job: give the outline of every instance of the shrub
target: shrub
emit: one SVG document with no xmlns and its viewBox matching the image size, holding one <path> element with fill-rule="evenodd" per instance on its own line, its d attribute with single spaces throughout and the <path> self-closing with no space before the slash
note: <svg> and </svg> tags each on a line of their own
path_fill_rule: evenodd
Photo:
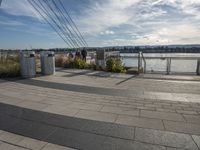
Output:
<svg viewBox="0 0 200 150">
<path fill-rule="evenodd" d="M 64 63 L 64 67 L 67 68 L 74 68 L 74 59 L 70 57 L 68 57 Z"/>
<path fill-rule="evenodd" d="M 74 62 L 74 67 L 80 69 L 89 69 L 89 66 L 84 60 L 80 59 L 75 59 Z"/>
<path fill-rule="evenodd" d="M 67 62 L 67 57 L 64 55 L 59 55 L 55 57 L 55 63 L 56 67 L 64 67 L 65 65 L 66 60 Z"/>
<path fill-rule="evenodd" d="M 107 71 L 121 73 L 125 73 L 126 71 L 126 70 L 123 65 L 121 59 L 117 58 L 111 58 L 113 57 L 109 58 L 106 62 L 106 67 Z"/>
<path fill-rule="evenodd" d="M 18 58 L 13 58 L 15 59 L 6 59 L 0 60 L 0 75 L 1 79 L 3 77 L 16 77 L 20 75 L 20 67 L 19 63 Z"/>
</svg>

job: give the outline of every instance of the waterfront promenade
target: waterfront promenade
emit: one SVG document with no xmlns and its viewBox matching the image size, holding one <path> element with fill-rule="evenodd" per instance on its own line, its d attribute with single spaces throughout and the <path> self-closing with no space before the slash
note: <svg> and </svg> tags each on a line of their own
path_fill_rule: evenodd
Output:
<svg viewBox="0 0 200 150">
<path fill-rule="evenodd" d="M 70 148 L 84 150 L 200 150 L 200 77 L 196 76 L 175 76 L 153 75 L 143 75 L 139 76 L 92 71 L 88 70 L 58 69 L 55 76 L 43 76 L 31 79 L 0 80 L 0 149 L 7 149 L 3 147 L 15 146 L 15 149 L 50 150 L 72 150 Z M 22 137 L 15 140 L 17 136 Z M 50 146 L 55 148 L 44 148 Z"/>
</svg>

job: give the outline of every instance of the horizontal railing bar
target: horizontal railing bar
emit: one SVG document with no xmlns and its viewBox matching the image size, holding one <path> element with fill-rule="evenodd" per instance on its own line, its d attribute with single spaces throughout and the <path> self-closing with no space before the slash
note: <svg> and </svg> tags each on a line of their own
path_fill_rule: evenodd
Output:
<svg viewBox="0 0 200 150">
<path fill-rule="evenodd" d="M 174 59 L 181 59 L 186 60 L 184 59 L 193 60 L 200 59 L 200 57 L 156 57 L 144 56 L 145 59 L 165 59 L 169 58 Z M 123 58 L 139 58 L 136 56 L 120 56 Z"/>
</svg>

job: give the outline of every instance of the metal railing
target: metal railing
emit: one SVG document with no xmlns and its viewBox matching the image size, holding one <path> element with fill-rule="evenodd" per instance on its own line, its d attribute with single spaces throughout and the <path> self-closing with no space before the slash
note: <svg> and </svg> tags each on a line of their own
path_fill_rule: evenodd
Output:
<svg viewBox="0 0 200 150">
<path fill-rule="evenodd" d="M 144 73 L 149 72 L 147 73 L 157 72 L 155 71 L 148 71 L 147 69 L 147 65 L 150 65 L 148 61 L 151 60 L 165 60 L 166 62 L 166 70 L 164 72 L 166 72 L 166 74 L 171 74 L 172 72 L 172 66 L 173 61 L 183 60 L 184 61 L 188 60 L 192 60 L 197 62 L 196 68 L 194 68 L 192 69 L 196 71 L 192 73 L 200 74 L 200 54 L 183 54 L 185 55 L 177 54 L 172 54 L 174 53 L 168 54 L 150 54 L 139 52 L 138 54 L 128 55 L 121 55 L 122 59 L 126 59 L 128 58 L 129 60 L 138 59 L 138 65 L 137 63 L 138 71 L 142 68 L 143 72 Z M 173 72 L 174 73 L 188 73 L 186 72 Z M 162 72 L 164 71 L 156 71 L 158 72 Z M 158 64 L 156 65 L 160 65 L 162 64 Z M 183 63 L 182 65 L 184 65 Z M 136 67 L 135 65 L 134 67 Z"/>
</svg>

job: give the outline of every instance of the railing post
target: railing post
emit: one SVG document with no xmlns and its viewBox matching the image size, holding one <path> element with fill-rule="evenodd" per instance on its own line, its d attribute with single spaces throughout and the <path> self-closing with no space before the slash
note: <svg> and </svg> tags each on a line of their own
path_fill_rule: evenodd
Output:
<svg viewBox="0 0 200 150">
<path fill-rule="evenodd" d="M 139 74 L 142 67 L 142 53 L 141 50 L 138 54 L 138 72 Z"/>
<path fill-rule="evenodd" d="M 169 75 L 171 71 L 171 58 L 167 58 L 167 68 L 166 66 L 167 71 L 166 69 L 167 75 Z"/>
<path fill-rule="evenodd" d="M 196 71 L 197 75 L 200 75 L 200 59 L 198 59 L 197 62 L 197 67 Z"/>
</svg>

